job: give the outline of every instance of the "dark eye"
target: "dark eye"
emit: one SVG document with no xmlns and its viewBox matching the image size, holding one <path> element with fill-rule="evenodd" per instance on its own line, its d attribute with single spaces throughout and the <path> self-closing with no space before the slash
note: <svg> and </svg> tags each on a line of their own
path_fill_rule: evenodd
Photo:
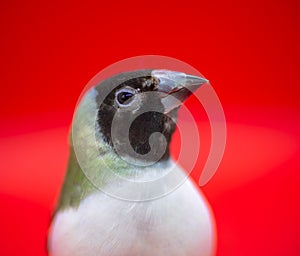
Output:
<svg viewBox="0 0 300 256">
<path fill-rule="evenodd" d="M 120 90 L 116 93 L 116 100 L 119 106 L 124 106 L 130 105 L 133 99 L 135 94 L 135 90 L 127 88 L 124 88 Z"/>
</svg>

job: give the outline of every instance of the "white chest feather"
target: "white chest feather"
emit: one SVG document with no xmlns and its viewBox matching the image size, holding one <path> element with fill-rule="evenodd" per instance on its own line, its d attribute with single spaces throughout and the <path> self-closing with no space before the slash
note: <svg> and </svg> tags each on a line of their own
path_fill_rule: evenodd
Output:
<svg viewBox="0 0 300 256">
<path fill-rule="evenodd" d="M 155 200 L 142 202 L 133 202 L 118 200 L 100 192 L 92 194 L 82 201 L 78 209 L 68 209 L 58 213 L 53 222 L 51 230 L 49 243 L 51 256 L 166 256 L 209 256 L 214 255 L 215 238 L 213 219 L 205 198 L 188 179 L 183 185 L 168 195 Z"/>
</svg>

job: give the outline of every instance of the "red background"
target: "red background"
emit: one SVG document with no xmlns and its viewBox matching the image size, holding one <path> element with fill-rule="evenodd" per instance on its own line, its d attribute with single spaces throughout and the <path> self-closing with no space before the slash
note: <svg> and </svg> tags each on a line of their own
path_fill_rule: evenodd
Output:
<svg viewBox="0 0 300 256">
<path fill-rule="evenodd" d="M 299 255 L 300 206 L 299 202 L 300 162 L 300 127 L 299 74 L 300 42 L 299 37 L 300 3 L 290 0 L 267 1 L 154 1 L 120 2 L 80 1 L 2 1 L 0 5 L 0 48 L 1 54 L 0 133 L 0 206 L 0 255 L 45 255 L 45 239 L 52 208 L 63 177 L 68 155 L 67 135 L 76 101 L 86 83 L 99 71 L 108 65 L 128 57 L 147 54 L 165 55 L 183 60 L 196 68 L 210 80 L 221 100 L 228 123 L 228 141 L 224 159 L 215 177 L 203 188 L 211 204 L 215 214 L 218 231 L 218 256 L 229 255 Z M 197 179 L 200 173 L 195 171 L 192 176 Z"/>
</svg>

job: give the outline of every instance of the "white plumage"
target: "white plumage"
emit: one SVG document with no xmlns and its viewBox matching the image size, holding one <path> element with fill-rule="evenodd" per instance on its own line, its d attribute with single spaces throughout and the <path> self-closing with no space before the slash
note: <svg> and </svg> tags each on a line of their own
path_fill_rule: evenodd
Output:
<svg viewBox="0 0 300 256">
<path fill-rule="evenodd" d="M 51 256 L 82 256 L 86 255 L 93 256 L 164 256 L 168 255 L 177 256 L 214 256 L 215 239 L 214 220 L 206 199 L 190 180 L 186 180 L 180 187 L 167 195 L 157 199 L 141 202 L 132 202 L 114 198 L 100 191 L 92 194 L 81 202 L 78 209 L 70 208 L 56 214 L 51 230 L 49 244 Z"/>
</svg>

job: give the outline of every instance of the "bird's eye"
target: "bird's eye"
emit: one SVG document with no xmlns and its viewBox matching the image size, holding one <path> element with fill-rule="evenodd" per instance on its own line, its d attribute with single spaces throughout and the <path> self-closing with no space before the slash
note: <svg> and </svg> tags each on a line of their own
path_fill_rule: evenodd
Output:
<svg viewBox="0 0 300 256">
<path fill-rule="evenodd" d="M 124 88 L 117 91 L 116 96 L 116 101 L 119 106 L 128 106 L 132 102 L 136 92 L 134 89 L 126 88 Z"/>
</svg>

